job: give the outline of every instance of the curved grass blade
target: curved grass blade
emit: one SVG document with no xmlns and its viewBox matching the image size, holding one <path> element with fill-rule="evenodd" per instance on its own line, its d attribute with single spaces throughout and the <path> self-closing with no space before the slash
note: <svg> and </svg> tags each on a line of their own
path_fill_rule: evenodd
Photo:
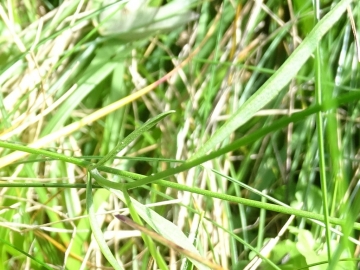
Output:
<svg viewBox="0 0 360 270">
<path fill-rule="evenodd" d="M 118 183 L 108 180 L 100 175 L 100 174 L 96 168 L 93 169 L 89 171 L 91 176 L 95 179 L 98 184 L 106 188 L 111 188 L 119 190 L 123 190 L 124 186 L 124 184 L 120 183 Z M 87 180 L 90 181 L 90 180 L 91 179 Z"/>
<path fill-rule="evenodd" d="M 139 216 L 150 226 L 158 233 L 167 239 L 173 242 L 181 243 L 182 248 L 187 250 L 199 256 L 200 256 L 198 251 L 191 242 L 180 229 L 171 222 L 166 219 L 158 214 L 154 211 L 145 206 L 136 200 L 130 197 L 131 203 L 134 208 Z M 130 207 L 129 203 L 126 199 L 124 193 L 120 190 L 123 188 L 124 184 L 113 182 L 104 178 L 100 174 L 95 168 L 90 171 L 91 176 L 96 180 L 98 184 L 110 189 L 116 196 Z M 209 268 L 205 266 L 198 262 L 194 259 L 189 258 L 196 267 L 201 270 L 208 270 Z M 92 181 L 89 177 L 88 182 Z"/>
<path fill-rule="evenodd" d="M 125 138 L 125 139 L 118 143 L 116 147 L 112 150 L 105 156 L 95 164 L 89 167 L 90 170 L 98 167 L 104 164 L 109 160 L 117 155 L 118 152 L 122 150 L 138 137 L 150 129 L 154 126 L 160 121 L 168 115 L 173 113 L 176 111 L 168 111 L 150 119 L 146 122 L 139 128 L 134 131 Z"/>
<path fill-rule="evenodd" d="M 189 251 L 180 246 L 175 243 L 170 241 L 158 234 L 134 222 L 134 221 L 127 217 L 123 215 L 115 215 L 115 217 L 131 227 L 140 231 L 166 246 L 178 252 L 183 254 L 187 257 L 195 260 L 211 268 L 212 269 L 222 270 L 224 269 L 220 266 L 211 262 L 199 255 L 195 253 Z"/>
<path fill-rule="evenodd" d="M 44 268 L 42 269 L 47 269 L 51 270 L 52 268 L 45 263 L 41 261 L 40 261 L 36 258 L 30 254 L 20 249 L 16 246 L 5 240 L 0 238 L 0 243 L 7 245 L 14 249 L 20 253 L 24 254 L 26 256 L 39 264 Z"/>
<path fill-rule="evenodd" d="M 100 248 L 102 253 L 115 270 L 122 270 L 125 269 L 121 266 L 113 255 L 111 251 L 106 243 L 105 239 L 103 238 L 103 234 L 97 222 L 93 205 L 92 191 L 92 187 L 90 174 L 88 171 L 88 178 L 86 190 L 86 206 L 89 216 L 90 225 L 95 238 Z"/>
<path fill-rule="evenodd" d="M 155 212 L 151 209 L 142 204 L 136 200 L 132 198 L 130 198 L 132 206 L 134 207 L 137 213 L 152 229 L 165 238 L 171 241 L 179 244 L 182 248 L 187 250 L 195 254 L 200 256 L 199 252 L 193 244 L 188 238 L 176 225 Z M 188 259 L 200 270 L 209 270 L 209 268 L 196 260 L 189 257 Z M 121 200 L 126 203 L 126 200 L 123 192 L 118 190 L 112 189 L 110 190 Z"/>
<path fill-rule="evenodd" d="M 144 233 L 142 233 L 142 238 L 147 248 L 155 261 L 156 261 L 158 269 L 163 270 L 169 270 L 169 269 L 162 255 L 159 250 L 156 246 L 152 238 L 148 235 Z M 125 191 L 124 189 L 123 193 L 125 200 L 126 204 L 128 207 L 130 214 L 132 218 L 139 226 L 143 226 L 143 224 L 138 214 L 137 215 L 137 211 L 133 205 L 130 197 L 126 189 Z"/>
<path fill-rule="evenodd" d="M 285 86 L 290 82 L 315 49 L 319 41 L 325 34 L 336 22 L 344 12 L 347 6 L 351 0 L 342 0 L 319 22 L 294 52 L 285 62 L 253 96 L 243 104 L 239 110 L 226 122 L 215 133 L 191 158 L 181 165 L 177 167 L 168 169 L 135 182 L 126 184 L 127 189 L 135 188 L 139 186 L 148 184 L 155 181 L 186 170 L 235 149 L 230 145 L 224 146 L 220 149 L 207 154 L 212 149 L 230 135 L 234 131 L 247 121 L 259 110 L 274 98 L 281 90 Z M 286 127 L 286 121 L 292 122 L 290 118 L 302 115 L 302 117 L 315 113 L 320 110 L 324 110 L 333 108 L 342 103 L 341 97 L 325 103 L 320 106 L 316 104 L 300 113 L 295 113 L 289 118 L 280 119 L 276 123 Z M 358 94 L 354 92 L 342 96 L 349 102 L 352 99 L 346 99 L 351 96 L 355 98 Z M 276 130 L 275 124 L 266 128 Z M 238 142 L 244 142 L 243 138 L 239 138 Z M 262 131 L 260 129 L 260 133 L 256 131 L 259 136 Z M 300 121 L 299 117 L 294 121 Z M 232 143 L 233 147 L 236 144 Z M 246 136 L 247 139 L 251 138 Z"/>
<path fill-rule="evenodd" d="M 256 112 L 257 112 L 277 96 L 280 91 L 284 88 L 303 66 L 318 45 L 318 43 L 322 38 L 339 19 L 346 10 L 347 7 L 353 0 L 342 0 L 331 10 L 324 17 L 313 29 L 305 39 L 278 70 L 258 89 L 256 93 L 249 98 L 238 110 L 235 114 L 226 121 L 215 133 L 189 160 L 194 160 L 205 155 L 208 152 L 216 147 L 220 143 L 230 136 L 230 134 L 253 117 Z"/>
<path fill-rule="evenodd" d="M 123 184 L 118 183 L 110 181 L 102 177 L 99 173 L 97 169 L 91 169 L 90 174 L 97 182 L 98 183 L 104 187 L 109 189 L 112 188 L 117 190 L 122 189 L 123 185 Z M 143 239 L 150 251 L 153 257 L 156 261 L 160 269 L 168 269 L 164 261 L 158 252 L 151 238 L 150 239 L 147 235 L 143 235 Z M 141 225 L 141 221 L 137 214 L 136 210 L 132 205 L 131 199 L 130 198 L 126 190 L 123 190 L 122 195 L 124 195 L 124 200 L 128 206 L 131 214 L 134 219 Z"/>
</svg>

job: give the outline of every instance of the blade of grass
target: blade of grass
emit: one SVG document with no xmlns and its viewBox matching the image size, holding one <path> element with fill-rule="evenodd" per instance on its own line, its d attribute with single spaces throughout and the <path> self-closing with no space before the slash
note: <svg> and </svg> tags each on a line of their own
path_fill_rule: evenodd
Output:
<svg viewBox="0 0 360 270">
<path fill-rule="evenodd" d="M 30 254 L 29 254 L 22 250 L 17 247 L 18 246 L 13 245 L 7 241 L 3 239 L 0 238 L 0 242 L 5 245 L 7 245 L 12 248 L 13 248 L 18 251 L 18 252 L 23 254 L 29 258 L 36 262 L 46 269 L 52 270 L 50 269 L 53 269 L 46 264 L 40 261 L 36 258 Z"/>
<path fill-rule="evenodd" d="M 157 249 L 154 243 L 151 238 L 148 234 L 144 233 L 144 231 L 140 230 L 142 232 L 142 237 L 145 243 L 147 248 L 149 249 L 151 254 L 155 260 L 160 269 L 165 270 L 169 269 L 168 268 L 163 258 Z M 123 193 L 126 204 L 128 207 L 131 215 L 136 222 L 139 227 L 142 227 L 142 222 L 137 212 L 137 211 L 132 203 L 131 199 L 127 191 L 125 190 L 124 189 Z M 134 227 L 130 225 L 130 226 L 134 228 Z"/>
<path fill-rule="evenodd" d="M 95 164 L 89 167 L 89 169 L 92 169 L 97 168 L 116 156 L 118 152 L 122 150 L 126 147 L 133 141 L 147 131 L 157 124 L 157 123 L 170 114 L 174 113 L 176 111 L 168 111 L 150 119 L 146 122 L 139 128 L 135 130 L 131 133 L 123 140 L 117 144 L 117 146 Z"/>
<path fill-rule="evenodd" d="M 207 42 L 212 35 L 215 29 L 216 28 L 212 25 L 209 29 L 206 36 L 202 40 L 198 47 L 183 61 L 177 66 L 161 78 L 153 83 L 134 93 L 105 107 L 104 107 L 89 115 L 77 122 L 72 123 L 57 131 L 45 136 L 33 143 L 29 145 L 34 148 L 38 148 L 42 147 L 47 144 L 56 140 L 61 137 L 68 135 L 77 130 L 107 115 L 116 110 L 148 93 L 164 82 L 179 71 L 182 68 L 187 65 L 190 61 L 201 49 Z M 27 150 L 23 152 L 15 152 L 0 158 L 0 168 L 2 168 L 26 156 L 27 156 Z M 23 54 L 23 58 L 24 56 L 27 54 Z"/>
<path fill-rule="evenodd" d="M 281 213 L 285 214 L 296 215 L 296 216 L 308 218 L 324 222 L 324 216 L 320 214 L 310 212 L 293 208 L 266 203 L 261 202 L 221 193 L 210 191 L 195 187 L 191 187 L 184 185 L 168 181 L 162 180 L 157 180 L 156 183 L 165 187 L 173 188 L 177 190 L 185 191 L 210 197 L 228 201 L 234 203 L 239 203 L 247 206 L 254 207 Z M 124 188 L 124 184 L 111 181 L 104 178 L 95 169 L 91 171 L 91 176 L 93 176 L 97 182 L 107 188 L 112 188 L 116 194 L 115 190 L 119 191 Z M 337 218 L 330 217 L 329 219 L 330 223 L 337 225 L 344 225 L 345 221 L 341 219 Z M 131 174 L 136 179 L 140 179 L 145 177 L 141 175 Z M 360 223 L 354 223 L 354 228 L 360 231 Z M 114 173 L 115 169 L 110 170 Z M 144 216 L 141 217 L 145 220 Z M 149 225 L 149 221 L 146 220 Z M 119 196 L 118 194 L 115 195 Z"/>
<path fill-rule="evenodd" d="M 325 148 L 324 143 L 324 123 L 323 112 L 316 112 L 317 137 L 318 143 L 319 165 L 320 177 L 322 196 L 323 209 L 325 228 L 326 241 L 327 251 L 328 260 L 331 261 L 331 229 L 329 221 L 329 210 L 327 185 L 326 174 Z M 321 105 L 323 102 L 322 94 L 323 96 L 323 90 L 322 86 L 324 67 L 323 68 L 324 63 L 322 59 L 321 48 L 321 42 L 319 42 L 319 46 L 317 46 L 315 54 L 315 79 L 316 81 L 315 86 L 315 90 L 316 102 Z M 320 4 L 318 0 L 314 1 L 315 5 L 315 13 L 319 15 L 320 9 Z M 316 15 L 316 20 L 320 19 Z"/>
<path fill-rule="evenodd" d="M 215 264 L 194 253 L 190 252 L 178 245 L 167 240 L 167 239 L 156 233 L 151 231 L 144 227 L 136 223 L 130 219 L 125 216 L 121 215 L 115 215 L 117 218 L 126 224 L 140 231 L 154 239 L 159 242 L 173 249 L 178 252 L 183 254 L 188 257 L 197 261 L 209 267 L 211 267 L 211 269 L 223 270 L 224 269 L 220 266 Z"/>
<path fill-rule="evenodd" d="M 118 262 L 115 257 L 114 257 L 105 240 L 103 236 L 103 234 L 97 222 L 95 213 L 93 205 L 92 192 L 92 186 L 90 172 L 88 172 L 87 177 L 88 178 L 86 190 L 86 206 L 89 216 L 90 225 L 95 238 L 100 248 L 102 253 L 114 269 L 118 269 L 120 270 L 124 269 Z"/>
<path fill-rule="evenodd" d="M 150 226 L 161 235 L 170 240 L 177 243 L 181 243 L 182 247 L 194 253 L 198 253 L 197 249 L 193 245 L 185 235 L 172 223 L 165 219 L 161 216 L 152 210 L 146 207 L 134 199 L 130 198 L 131 202 L 137 213 Z M 123 190 L 123 184 L 114 182 L 106 179 L 100 175 L 96 168 L 90 171 L 91 176 L 96 180 L 98 184 L 110 189 L 118 198 L 127 203 Z M 199 269 L 207 269 L 196 261 L 189 258 Z"/>
<path fill-rule="evenodd" d="M 342 0 L 318 23 L 304 40 L 279 69 L 243 104 L 234 115 L 223 124 L 215 133 L 189 160 L 194 160 L 204 155 L 214 148 L 220 143 L 230 136 L 229 135 L 255 115 L 254 114 L 271 101 L 290 81 L 297 73 L 309 58 L 321 39 L 328 31 L 340 18 L 345 11 L 351 0 Z"/>
<path fill-rule="evenodd" d="M 126 184 L 126 188 L 130 189 L 145 185 L 160 179 L 162 179 L 180 172 L 182 172 L 212 159 L 220 156 L 231 151 L 233 151 L 244 145 L 257 140 L 270 133 L 285 127 L 290 123 L 294 122 L 303 121 L 307 117 L 321 110 L 324 111 L 328 110 L 332 108 L 337 108 L 340 104 L 344 104 L 348 102 L 355 101 L 360 97 L 360 93 L 356 92 L 349 92 L 351 93 L 345 94 L 340 97 L 325 101 L 321 106 L 316 104 L 300 112 L 294 113 L 287 117 L 284 117 L 270 125 L 243 137 L 220 149 L 212 152 L 206 155 L 189 160 L 182 164 L 174 168 L 171 168 L 153 175 L 147 177 L 138 181 Z"/>
</svg>

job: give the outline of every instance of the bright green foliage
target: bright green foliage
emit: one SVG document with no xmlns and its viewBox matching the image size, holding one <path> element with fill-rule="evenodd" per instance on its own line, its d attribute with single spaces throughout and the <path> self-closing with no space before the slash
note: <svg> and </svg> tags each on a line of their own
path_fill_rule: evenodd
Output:
<svg viewBox="0 0 360 270">
<path fill-rule="evenodd" d="M 360 202 L 358 191 L 359 145 L 359 74 L 356 39 L 360 22 L 360 3 L 351 0 L 331 1 L 253 1 L 139 0 L 123 1 L 91 0 L 58 1 L 10 0 L 0 2 L 0 263 L 10 269 L 93 269 L 97 268 L 134 269 L 248 269 L 258 261 L 260 269 L 358 269 L 358 241 Z M 127 216 L 138 225 L 133 227 L 116 216 Z M 352 30 L 349 18 L 353 18 L 355 25 Z"/>
</svg>

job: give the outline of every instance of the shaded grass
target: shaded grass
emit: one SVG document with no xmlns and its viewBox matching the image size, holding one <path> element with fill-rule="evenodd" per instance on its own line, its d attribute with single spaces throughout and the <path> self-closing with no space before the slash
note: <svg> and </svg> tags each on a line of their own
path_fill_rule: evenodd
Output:
<svg viewBox="0 0 360 270">
<path fill-rule="evenodd" d="M 279 1 L 269 1 L 266 6 L 251 2 L 209 2 L 197 3 L 198 20 L 185 27 L 145 40 L 129 43 L 99 36 L 93 27 L 83 19 L 68 20 L 69 16 L 86 11 L 79 1 L 64 2 L 62 12 L 56 13 L 56 9 L 43 11 L 41 4 L 29 1 L 25 6 L 13 0 L 12 7 L 3 5 L 16 35 L 8 35 L 2 23 L 2 58 L 5 63 L 0 75 L 1 89 L 1 176 L 5 182 L 2 186 L 3 229 L 0 238 L 54 268 L 82 269 L 110 265 L 103 257 L 91 232 L 84 199 L 92 193 L 83 188 L 71 189 L 67 186 L 90 183 L 85 170 L 93 163 L 82 160 L 81 156 L 95 156 L 93 162 L 107 155 L 124 138 L 150 118 L 173 109 L 177 112 L 162 120 L 154 130 L 143 132 L 141 139 L 131 140 L 118 156 L 132 156 L 138 159 L 115 159 L 104 162 L 101 176 L 119 184 L 119 189 L 130 188 L 129 197 L 143 205 L 156 204 L 153 210 L 176 225 L 177 230 L 186 235 L 200 254 L 225 268 L 243 269 L 256 254 L 266 260 L 263 268 L 297 269 L 307 265 L 329 263 L 332 270 L 343 264 L 351 270 L 356 264 L 341 259 L 357 258 L 356 241 L 359 225 L 356 221 L 359 208 L 356 184 L 358 162 L 357 123 L 358 77 L 355 48 L 349 25 L 343 13 L 349 2 L 341 1 L 341 8 L 330 11 L 330 4 L 320 7 L 331 23 L 314 24 L 314 7 L 295 1 L 291 7 Z M 162 245 L 156 246 L 144 235 L 144 242 L 135 237 L 130 241 L 119 232 L 130 229 L 108 214 L 109 210 L 125 211 L 128 206 L 132 218 L 139 223 L 144 222 L 155 230 L 154 225 L 144 216 L 138 217 L 129 200 L 119 198 L 115 190 L 93 189 L 93 216 L 98 224 L 105 244 L 120 267 L 137 269 L 175 267 L 192 268 L 192 262 Z M 36 260 L 29 260 L 7 245 L 1 245 L 1 260 L 12 267 L 37 268 Z M 275 238 L 283 225 L 286 232 L 270 252 L 258 254 L 269 238 Z M 323 226 L 308 219 L 325 220 L 324 211 L 330 215 L 326 224 L 327 240 L 323 239 Z M 319 51 L 315 56 L 316 72 L 311 54 L 322 36 Z M 293 213 L 296 217 L 289 229 L 285 225 L 289 217 Z M 359 5 L 354 2 L 352 9 L 357 23 Z M 324 90 L 314 99 L 314 90 L 321 85 Z M 292 207 L 276 206 L 273 198 Z M 39 12 L 48 13 L 41 26 Z M 24 47 L 15 42 L 17 37 L 24 43 Z M 165 159 L 177 159 L 181 165 Z M 160 228 L 157 233 L 164 234 L 166 229 Z M 346 234 L 341 238 L 335 229 Z M 320 203 L 327 199 L 330 206 Z M 42 147 L 52 152 L 36 150 Z M 185 40 L 177 40 L 181 33 Z M 62 45 L 51 51 L 51 46 Z"/>
</svg>

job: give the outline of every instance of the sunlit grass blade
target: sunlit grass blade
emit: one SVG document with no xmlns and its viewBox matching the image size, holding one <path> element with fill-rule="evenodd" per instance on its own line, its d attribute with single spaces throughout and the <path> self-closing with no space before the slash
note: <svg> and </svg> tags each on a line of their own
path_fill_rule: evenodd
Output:
<svg viewBox="0 0 360 270">
<path fill-rule="evenodd" d="M 182 246 L 182 248 L 186 249 L 191 252 L 200 256 L 198 251 L 189 240 L 181 230 L 174 224 L 158 214 L 154 211 L 143 205 L 136 200 L 131 197 L 131 202 L 138 215 L 150 226 L 158 233 L 162 236 L 169 240 L 174 242 Z M 123 201 L 125 201 L 124 195 L 120 190 L 111 189 L 111 191 Z M 198 269 L 204 269 L 202 270 L 209 269 L 203 265 L 195 260 L 189 258 Z"/>
<path fill-rule="evenodd" d="M 268 126 L 258 130 L 253 133 L 240 138 L 228 145 L 224 146 L 218 150 L 211 152 L 210 154 L 187 161 L 181 165 L 177 166 L 147 177 L 138 181 L 125 184 L 126 188 L 134 188 L 151 183 L 152 182 L 184 171 L 227 153 L 247 144 L 255 141 L 269 134 L 287 126 L 288 124 L 302 121 L 303 119 L 312 115 L 319 111 L 323 111 L 338 107 L 339 105 L 348 103 L 352 101 L 356 101 L 360 96 L 360 93 L 356 92 L 351 92 L 340 97 L 325 101 L 322 105 L 316 104 L 300 112 L 294 113 L 288 117 L 284 117 L 276 121 L 272 124 Z"/>
<path fill-rule="evenodd" d="M 102 231 L 97 222 L 96 218 L 96 214 L 94 210 L 92 195 L 92 186 L 90 173 L 88 173 L 88 178 L 86 190 L 86 205 L 87 211 L 89 215 L 90 227 L 91 225 L 92 232 L 102 252 L 102 253 L 115 270 L 120 270 L 124 269 L 118 262 L 112 253 L 107 244 L 103 236 L 103 235 Z"/>
<path fill-rule="evenodd" d="M 358 67 L 357 37 L 360 2 L 347 0 L 327 1 L 240 1 L 156 0 L 23 1 L 9 0 L 0 4 L 0 145 L 1 231 L 0 258 L 8 267 L 70 269 L 104 268 L 145 269 L 208 269 L 220 266 L 225 269 L 255 268 L 250 261 L 255 255 L 260 269 L 329 268 L 355 269 L 360 223 L 356 222 L 360 207 L 358 178 L 359 158 L 359 121 L 360 75 Z M 291 215 L 295 218 L 283 235 L 284 225 Z M 264 244 L 275 235 L 279 238 L 274 245 Z M 201 259 L 212 261 L 217 266 L 203 266 Z M 176 110 L 167 118 L 168 110 Z M 33 258 L 46 265 L 41 266 Z"/>
<path fill-rule="evenodd" d="M 190 159 L 193 160 L 204 155 L 211 150 L 215 149 L 216 145 L 223 142 L 234 131 L 253 117 L 255 113 L 275 98 L 278 93 L 284 88 L 297 73 L 309 58 L 318 45 L 318 43 L 321 39 L 328 31 L 340 18 L 346 10 L 347 6 L 351 3 L 351 0 L 342 0 L 331 10 L 322 19 L 313 29 L 299 46 L 270 78 L 235 112 L 216 132 Z"/>
<path fill-rule="evenodd" d="M 229 201 L 229 202 L 242 204 L 248 206 L 264 209 L 285 214 L 296 215 L 296 216 L 303 217 L 320 221 L 324 221 L 324 216 L 320 214 L 310 212 L 280 205 L 276 205 L 268 203 L 238 197 L 230 195 L 203 189 L 196 187 L 191 187 L 184 185 L 164 180 L 158 180 L 156 183 L 160 185 L 178 190 L 185 191 L 205 196 L 219 199 Z M 125 200 L 121 191 L 121 188 L 124 188 L 125 185 L 111 181 L 103 178 L 95 169 L 91 171 L 92 176 L 97 180 L 99 184 L 111 189 L 121 200 Z M 141 208 L 141 203 L 137 209 L 138 202 L 132 201 L 141 217 L 145 220 L 150 226 L 152 222 L 150 218 L 146 218 L 146 210 Z M 337 225 L 342 225 L 346 222 L 338 218 L 330 218 L 330 223 Z M 360 223 L 354 223 L 354 228 L 360 231 Z M 136 175 L 138 176 L 132 175 L 140 181 L 145 176 Z M 140 214 L 145 210 L 144 216 Z M 158 226 L 154 224 L 155 227 Z M 120 193 L 116 192 L 119 191 Z"/>
<path fill-rule="evenodd" d="M 158 234 L 136 223 L 130 219 L 125 216 L 121 215 L 116 215 L 117 218 L 128 225 L 136 229 L 141 231 L 152 238 L 166 246 L 167 246 L 184 255 L 202 264 L 211 268 L 212 269 L 222 270 L 224 269 L 220 266 L 215 264 L 194 253 L 188 251 L 179 245 L 175 243 L 170 241 Z"/>
<path fill-rule="evenodd" d="M 142 237 L 152 256 L 155 261 L 160 269 L 163 270 L 167 270 L 168 268 L 162 254 L 159 251 L 153 241 L 151 237 L 143 232 Z M 134 206 L 128 193 L 127 190 L 124 190 L 123 193 L 126 204 L 129 208 L 130 214 L 136 223 L 140 226 L 144 225 L 143 224 L 137 212 L 137 210 Z"/>
<path fill-rule="evenodd" d="M 175 225 L 159 215 L 152 210 L 146 207 L 132 198 L 129 199 L 131 203 L 136 212 L 136 216 L 138 215 L 148 223 L 153 229 L 166 238 L 177 243 L 181 243 L 182 247 L 194 253 L 198 253 L 197 249 L 193 245 L 189 240 Z M 111 189 L 111 191 L 123 201 L 129 203 L 122 191 L 124 186 L 123 184 L 118 183 L 108 180 L 103 177 L 98 173 L 97 168 L 90 171 L 91 176 L 101 185 L 107 188 Z M 205 269 L 195 261 L 192 262 L 200 269 Z"/>
<path fill-rule="evenodd" d="M 157 124 L 157 123 L 170 114 L 174 113 L 174 111 L 168 111 L 170 112 L 165 112 L 157 116 L 150 119 L 137 129 L 130 134 L 120 142 L 119 141 L 118 145 L 105 156 L 101 159 L 94 165 L 89 167 L 91 168 L 89 169 L 97 168 L 105 163 L 112 158 L 114 158 L 118 153 L 120 151 L 129 145 L 130 143 Z"/>
<path fill-rule="evenodd" d="M 43 267 L 44 269 L 48 269 L 51 270 L 52 268 L 50 266 L 34 257 L 33 255 L 29 254 L 16 246 L 7 241 L 3 239 L 0 239 L 1 245 L 6 245 L 14 249 L 18 252 L 24 255 L 32 260 Z"/>
</svg>

